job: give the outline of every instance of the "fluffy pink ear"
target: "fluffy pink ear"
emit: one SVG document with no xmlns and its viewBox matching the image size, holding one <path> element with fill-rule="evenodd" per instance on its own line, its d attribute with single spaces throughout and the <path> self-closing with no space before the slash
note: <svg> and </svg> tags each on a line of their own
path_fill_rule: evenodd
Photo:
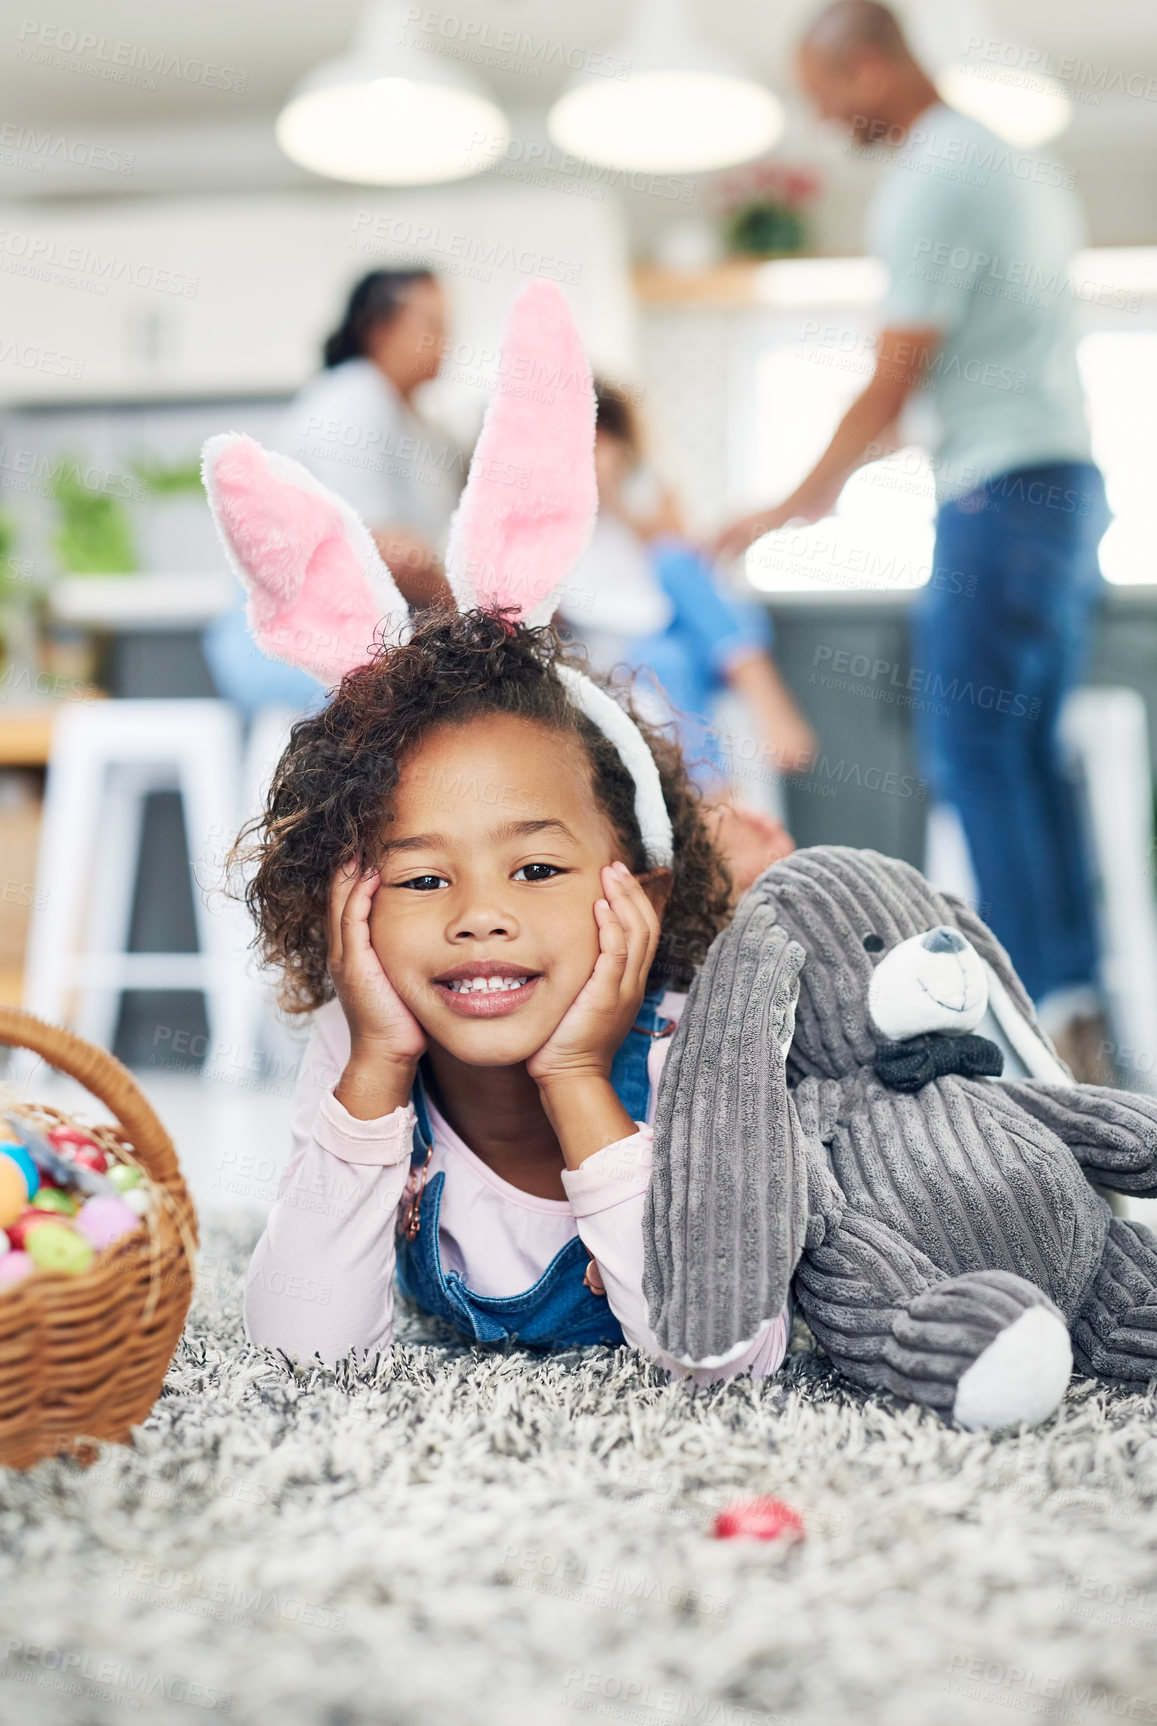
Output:
<svg viewBox="0 0 1157 1726">
<path fill-rule="evenodd" d="M 208 439 L 203 448 L 203 479 L 226 555 L 249 594 L 248 617 L 256 642 L 266 654 L 307 670 L 329 685 L 369 659 L 378 627 L 403 621 L 407 609 L 376 549 L 371 534 L 353 510 L 292 459 L 264 450 L 253 438 L 229 432 Z"/>
<path fill-rule="evenodd" d="M 532 627 L 549 621 L 567 577 L 589 540 L 598 506 L 594 462 L 595 401 L 590 369 L 567 302 L 557 285 L 537 280 L 522 289 L 511 307 L 503 337 L 499 376 L 471 464 L 468 480 L 450 530 L 445 568 L 460 609 L 512 607 Z"/>
</svg>

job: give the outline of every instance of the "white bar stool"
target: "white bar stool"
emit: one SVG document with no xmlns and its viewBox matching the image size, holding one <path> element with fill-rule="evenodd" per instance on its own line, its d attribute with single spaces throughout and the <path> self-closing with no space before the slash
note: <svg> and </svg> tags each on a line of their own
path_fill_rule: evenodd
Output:
<svg viewBox="0 0 1157 1726">
<path fill-rule="evenodd" d="M 251 987 L 247 999 L 247 1042 L 262 1053 L 266 1077 L 277 1083 L 289 1083 L 297 1073 L 309 1026 L 290 1027 L 277 1010 L 272 981 L 268 973 L 262 974 L 255 956 L 250 958 Z M 262 813 L 274 772 L 288 742 L 292 724 L 302 716 L 301 710 L 273 705 L 259 710 L 253 717 L 245 747 L 242 768 L 243 822 L 248 823 Z"/>
<path fill-rule="evenodd" d="M 1116 1063 L 1133 1089 L 1157 1094 L 1157 902 L 1154 891 L 1153 785 L 1146 706 L 1139 693 L 1127 687 L 1091 687 L 1078 690 L 1065 705 L 1061 725 L 1062 739 L 1073 760 L 1087 813 L 1094 871 L 1099 885 L 1099 911 L 1103 952 L 1102 979 L 1116 1042 Z"/>
<path fill-rule="evenodd" d="M 243 766 L 244 819 L 248 821 L 261 813 L 276 767 L 288 743 L 292 725 L 303 716 L 298 709 L 275 706 L 261 709 L 254 715 L 246 743 Z"/>
<path fill-rule="evenodd" d="M 38 856 L 37 891 L 26 960 L 24 1006 L 52 1022 L 72 1023 L 81 1034 L 107 1047 L 113 1039 L 121 994 L 128 989 L 196 990 L 204 994 L 212 1048 L 218 1058 L 245 1065 L 252 1057 L 250 996 L 254 987 L 247 959 L 248 929 L 244 911 L 223 893 L 223 861 L 237 833 L 241 815 L 241 739 L 236 713 L 228 703 L 212 700 L 121 700 L 67 705 L 56 720 Z M 176 790 L 181 798 L 191 869 L 198 952 L 129 953 L 128 948 L 145 795 L 157 790 Z"/>
<path fill-rule="evenodd" d="M 1102 945 L 1102 981 L 1117 1049 L 1116 1062 L 1131 1089 L 1157 1094 L 1157 899 L 1154 888 L 1153 784 L 1145 703 L 1135 690 L 1119 687 L 1088 687 L 1077 690 L 1066 702 L 1061 719 L 1061 737 L 1081 793 L 1098 900 L 1097 909 Z M 937 805 L 929 811 L 924 874 L 943 890 L 956 892 L 975 906 L 977 893 L 965 838 L 955 809 Z"/>
</svg>

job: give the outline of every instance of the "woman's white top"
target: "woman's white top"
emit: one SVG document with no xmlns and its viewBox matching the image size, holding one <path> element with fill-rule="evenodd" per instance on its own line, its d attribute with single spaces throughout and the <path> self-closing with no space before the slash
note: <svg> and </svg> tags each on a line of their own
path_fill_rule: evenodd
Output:
<svg viewBox="0 0 1157 1726">
<path fill-rule="evenodd" d="M 466 462 L 461 448 L 441 429 L 420 417 L 373 362 L 359 357 L 317 374 L 295 397 L 283 418 L 277 445 L 352 506 L 373 532 L 392 524 L 420 534 L 441 550 L 465 475 Z"/>
</svg>

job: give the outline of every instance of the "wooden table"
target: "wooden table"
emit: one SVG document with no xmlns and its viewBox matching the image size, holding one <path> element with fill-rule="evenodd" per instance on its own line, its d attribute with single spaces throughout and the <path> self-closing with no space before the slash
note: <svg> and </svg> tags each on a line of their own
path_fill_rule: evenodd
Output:
<svg viewBox="0 0 1157 1726">
<path fill-rule="evenodd" d="M 57 703 L 46 703 L 41 706 L 22 708 L 0 708 L 0 767 L 46 767 L 50 756 Z"/>
<path fill-rule="evenodd" d="M 34 705 L 9 707 L 0 702 L 0 768 L 45 769 L 50 761 L 55 720 L 62 703 L 49 701 Z M 0 836 L 0 850 L 7 858 L 0 870 L 0 898 L 0 915 L 22 914 L 31 905 L 34 888 L 36 829 L 39 815 L 35 804 L 11 811 L 6 829 Z M 0 1004 L 20 1006 L 23 987 L 23 966 L 13 960 L 17 943 L 5 943 L 0 955 Z"/>
</svg>

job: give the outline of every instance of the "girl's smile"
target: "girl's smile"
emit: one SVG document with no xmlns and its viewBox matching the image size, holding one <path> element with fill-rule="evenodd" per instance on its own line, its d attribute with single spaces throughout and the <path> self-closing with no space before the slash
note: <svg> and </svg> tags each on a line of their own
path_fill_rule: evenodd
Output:
<svg viewBox="0 0 1157 1726">
<path fill-rule="evenodd" d="M 514 1012 L 531 998 L 541 975 L 506 961 L 491 960 L 487 961 L 468 961 L 451 969 L 435 980 L 434 986 L 448 1007 L 466 1017 L 497 1017 Z"/>
</svg>

